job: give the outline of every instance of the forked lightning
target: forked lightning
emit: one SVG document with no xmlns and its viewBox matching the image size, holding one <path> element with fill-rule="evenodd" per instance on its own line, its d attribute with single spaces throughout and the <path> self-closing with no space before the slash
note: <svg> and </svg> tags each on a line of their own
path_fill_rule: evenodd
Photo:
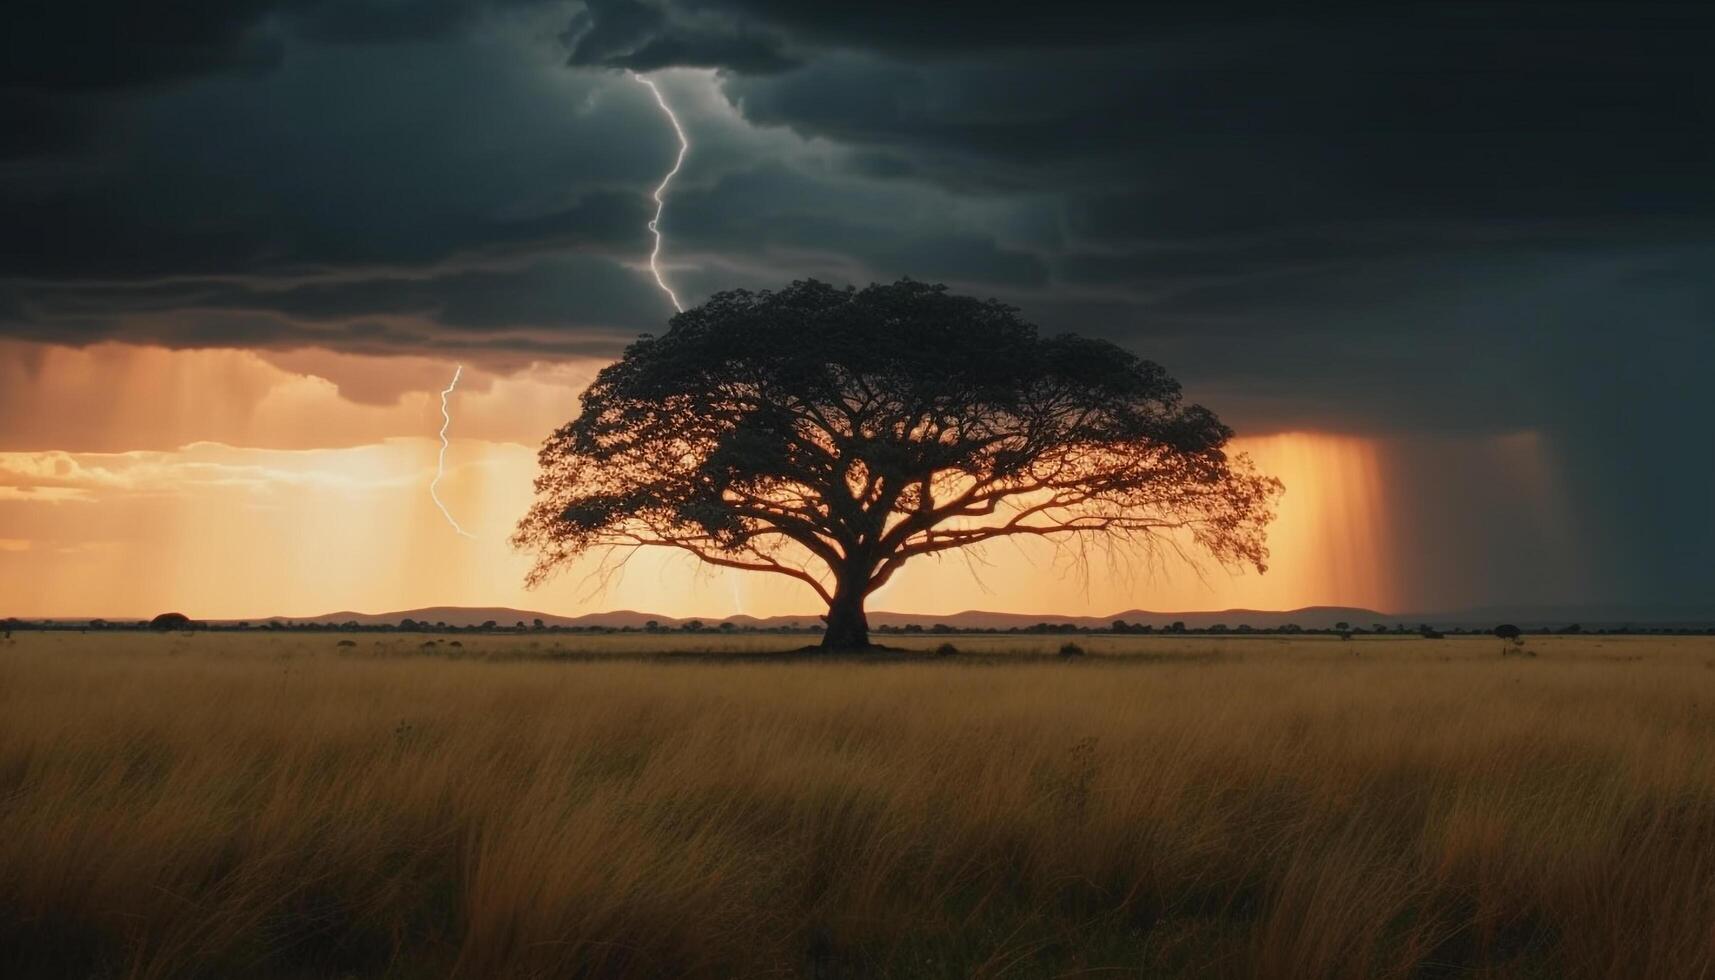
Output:
<svg viewBox="0 0 1715 980">
<path fill-rule="evenodd" d="M 450 513 L 438 495 L 438 485 L 445 473 L 445 458 L 449 444 L 447 434 L 451 421 L 448 403 L 449 396 L 453 393 L 462 374 L 462 364 L 456 366 L 454 375 L 448 385 L 440 394 L 443 424 L 439 432 L 440 446 L 437 462 L 436 474 L 430 485 L 430 493 L 435 504 L 456 533 L 467 538 L 475 537 L 465 530 Z"/>
<path fill-rule="evenodd" d="M 653 80 L 633 73 L 632 77 L 650 90 L 657 103 L 670 121 L 679 141 L 679 149 L 672 168 L 667 172 L 653 192 L 653 198 L 657 206 L 654 218 L 646 224 L 655 239 L 649 260 L 650 269 L 660 289 L 667 295 L 676 311 L 683 312 L 683 307 L 674 291 L 662 275 L 658 261 L 662 246 L 662 234 L 659 227 L 665 204 L 665 194 L 672 180 L 680 170 L 689 149 L 688 139 L 676 115 Z"/>
</svg>

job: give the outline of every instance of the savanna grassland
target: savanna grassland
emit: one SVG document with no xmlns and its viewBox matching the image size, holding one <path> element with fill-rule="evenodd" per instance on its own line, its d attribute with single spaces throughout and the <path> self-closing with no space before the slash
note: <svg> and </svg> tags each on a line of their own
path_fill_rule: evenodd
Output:
<svg viewBox="0 0 1715 980">
<path fill-rule="evenodd" d="M 1502 657 L 1496 639 L 1082 638 L 1090 655 L 1068 663 L 1050 655 L 1060 638 L 956 638 L 960 655 L 875 663 L 730 657 L 803 642 L 787 637 L 460 638 L 462 648 L 409 635 L 303 635 L 21 634 L 0 647 L 0 974 L 13 977 L 1269 977 L 1695 978 L 1715 975 L 1715 639 L 1531 637 L 1535 658 Z M 709 656 L 650 656 L 668 643 L 719 648 Z"/>
</svg>

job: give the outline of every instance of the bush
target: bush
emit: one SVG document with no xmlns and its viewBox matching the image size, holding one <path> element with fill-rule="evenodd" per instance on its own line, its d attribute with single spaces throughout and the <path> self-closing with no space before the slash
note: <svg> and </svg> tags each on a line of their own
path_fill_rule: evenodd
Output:
<svg viewBox="0 0 1715 980">
<path fill-rule="evenodd" d="M 149 622 L 149 629 L 160 631 L 182 630 L 191 628 L 195 625 L 188 617 L 181 613 L 176 612 L 160 613 Z"/>
<path fill-rule="evenodd" d="M 1085 650 L 1077 644 L 1072 642 L 1068 642 L 1059 647 L 1058 656 L 1065 658 L 1070 658 L 1081 657 L 1085 655 Z"/>
<path fill-rule="evenodd" d="M 959 652 L 958 648 L 950 642 L 944 642 L 934 649 L 933 654 L 938 657 L 956 656 Z"/>
</svg>

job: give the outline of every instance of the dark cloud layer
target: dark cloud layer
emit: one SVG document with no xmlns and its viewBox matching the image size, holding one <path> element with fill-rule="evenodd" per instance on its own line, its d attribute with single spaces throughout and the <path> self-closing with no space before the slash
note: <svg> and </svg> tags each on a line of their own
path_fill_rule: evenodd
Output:
<svg viewBox="0 0 1715 980">
<path fill-rule="evenodd" d="M 544 0 L 199 0 L 152 4 L 120 0 L 65 2 L 61 0 L 19 0 L 10 7 L 0 67 L 0 86 L 29 91 L 71 91 L 113 89 L 165 82 L 230 70 L 262 71 L 277 67 L 283 56 L 282 40 L 287 35 L 327 42 L 390 42 L 431 39 L 457 32 L 492 10 L 535 5 Z"/>
<path fill-rule="evenodd" d="M 611 351 L 668 312 L 644 269 L 651 190 L 676 149 L 658 106 L 625 72 L 655 71 L 696 142 L 664 219 L 670 276 L 688 300 L 728 286 L 766 287 L 806 274 L 856 281 L 911 275 L 1010 300 L 1047 327 L 1106 335 L 1162 361 L 1244 430 L 1321 429 L 1427 437 L 1540 432 L 1617 598 L 1696 597 L 1715 591 L 1703 554 L 1715 546 L 1715 460 L 1700 447 L 1715 416 L 1706 376 L 1715 361 L 1715 12 L 1704 3 L 1536 3 L 1339 5 L 1295 12 L 1278 5 L 741 0 L 232 0 L 161 5 L 31 2 L 13 13 L 0 52 L 0 332 L 72 343 L 113 337 L 181 345 L 326 346 L 371 352 L 457 350 L 501 360 Z"/>
<path fill-rule="evenodd" d="M 779 34 L 758 32 L 746 26 L 742 20 L 684 16 L 684 12 L 641 0 L 587 0 L 586 7 L 575 15 L 564 36 L 570 48 L 569 62 L 575 66 L 619 68 L 641 72 L 670 67 L 713 67 L 753 73 L 777 72 L 794 67 L 800 63 L 784 50 L 784 40 Z"/>
</svg>

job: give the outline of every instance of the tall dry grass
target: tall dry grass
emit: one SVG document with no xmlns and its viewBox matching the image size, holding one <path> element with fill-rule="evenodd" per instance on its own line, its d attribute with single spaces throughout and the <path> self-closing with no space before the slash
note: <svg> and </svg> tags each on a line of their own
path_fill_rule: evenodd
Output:
<svg viewBox="0 0 1715 980">
<path fill-rule="evenodd" d="M 22 635 L 0 650 L 0 972 L 8 976 L 223 977 L 1043 977 L 1056 976 L 1689 978 L 1715 975 L 1715 652 L 1709 640 L 1531 640 L 1540 657 L 1502 659 L 1494 641 L 1097 641 L 1078 663 L 1022 656 L 1056 641 L 957 640 L 997 656 L 885 665 L 544 660 L 553 644 L 468 639 L 464 659 L 425 655 L 403 637 L 341 651 L 332 637 Z"/>
</svg>

